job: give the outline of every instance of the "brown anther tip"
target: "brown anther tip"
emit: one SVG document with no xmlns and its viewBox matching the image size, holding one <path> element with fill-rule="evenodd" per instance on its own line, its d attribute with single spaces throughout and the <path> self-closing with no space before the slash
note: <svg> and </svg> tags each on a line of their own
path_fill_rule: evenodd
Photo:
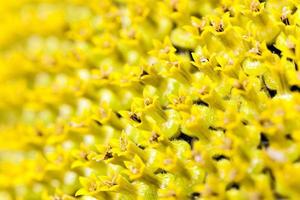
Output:
<svg viewBox="0 0 300 200">
<path fill-rule="evenodd" d="M 150 142 L 151 143 L 158 142 L 158 138 L 161 136 L 155 132 L 153 132 L 149 140 Z"/>
<path fill-rule="evenodd" d="M 131 119 L 136 122 L 141 123 L 141 121 L 140 117 L 138 117 L 136 113 L 131 113 L 130 118 Z"/>
<path fill-rule="evenodd" d="M 192 22 L 192 26 L 196 27 L 198 30 L 198 32 L 199 34 L 203 32 L 201 31 L 203 31 L 205 26 L 206 26 L 206 21 L 205 20 L 201 20 L 201 22 L 200 23 Z"/>
<path fill-rule="evenodd" d="M 111 151 L 107 151 L 104 156 L 104 160 L 105 160 L 109 159 L 113 157 L 113 155 Z"/>
<path fill-rule="evenodd" d="M 263 127 L 268 128 L 274 125 L 272 121 L 268 119 L 260 119 L 259 122 Z"/>
<path fill-rule="evenodd" d="M 102 73 L 101 79 L 107 79 L 105 80 L 109 79 L 109 74 L 107 73 L 103 74 Z"/>
<path fill-rule="evenodd" d="M 181 96 L 179 97 L 174 100 L 174 104 L 178 105 L 176 104 L 180 104 L 184 103 L 185 97 L 183 96 Z"/>
<path fill-rule="evenodd" d="M 44 135 L 42 131 L 38 130 L 36 132 L 37 136 L 43 137 L 42 136 Z"/>
<path fill-rule="evenodd" d="M 218 32 L 223 32 L 224 30 L 224 26 L 223 22 L 219 22 L 215 27 L 215 30 Z"/>
<path fill-rule="evenodd" d="M 283 14 L 280 18 L 282 22 L 286 25 L 290 25 L 290 23 L 288 17 L 284 15 Z"/>
<path fill-rule="evenodd" d="M 230 11 L 228 7 L 229 6 L 223 5 L 222 4 L 222 9 L 224 13 L 225 13 Z"/>
<path fill-rule="evenodd" d="M 201 63 L 207 63 L 209 60 L 207 58 L 203 57 L 201 57 L 200 60 Z"/>
<path fill-rule="evenodd" d="M 174 197 L 175 198 L 177 196 L 175 192 L 173 191 L 169 193 L 170 197 Z"/>
<path fill-rule="evenodd" d="M 259 47 L 255 47 L 251 49 L 250 48 L 249 52 L 257 55 L 262 55 L 262 53 Z"/>
<path fill-rule="evenodd" d="M 152 99 L 148 98 L 144 99 L 144 104 L 147 106 L 151 105 L 153 103 Z"/>
<path fill-rule="evenodd" d="M 254 1 L 251 2 L 250 6 L 250 10 L 253 12 L 259 12 L 260 10 L 259 6 L 260 4 L 260 3 L 254 0 Z"/>
<path fill-rule="evenodd" d="M 295 53 L 296 45 L 294 43 L 289 40 L 287 40 L 286 43 L 287 47 Z"/>
<path fill-rule="evenodd" d="M 199 94 L 204 95 L 210 93 L 208 91 L 208 87 L 207 86 L 203 86 L 200 90 L 199 88 Z"/>
<path fill-rule="evenodd" d="M 82 151 L 80 154 L 80 157 L 84 159 L 86 161 L 90 160 L 88 158 L 88 154 L 86 152 Z"/>
<path fill-rule="evenodd" d="M 148 75 L 150 74 L 146 71 L 144 70 L 143 70 L 140 76 L 141 77 Z"/>
<path fill-rule="evenodd" d="M 112 180 L 110 181 L 106 180 L 102 182 L 109 187 L 111 187 L 115 185 L 116 185 L 118 184 L 114 181 Z"/>
<path fill-rule="evenodd" d="M 168 54 L 170 51 L 170 47 L 168 46 L 160 50 L 162 52 L 160 53 Z"/>
<path fill-rule="evenodd" d="M 282 14 L 280 18 L 282 22 L 286 25 L 290 25 L 289 21 L 288 16 L 291 12 L 292 11 L 287 8 L 287 7 L 283 7 L 282 12 Z"/>
<path fill-rule="evenodd" d="M 177 68 L 179 68 L 180 64 L 178 61 L 173 61 L 175 62 L 170 62 L 170 64 Z"/>
<path fill-rule="evenodd" d="M 94 121 L 98 126 L 102 126 L 102 123 L 97 120 L 94 120 Z"/>
<path fill-rule="evenodd" d="M 129 31 L 128 36 L 130 39 L 135 39 L 136 38 L 136 34 L 135 29 L 134 31 L 133 29 Z"/>
<path fill-rule="evenodd" d="M 242 85 L 239 81 L 236 80 L 235 82 L 234 80 L 233 87 L 241 90 L 245 90 L 244 89 L 243 83 Z"/>
<path fill-rule="evenodd" d="M 176 12 L 178 11 L 178 0 L 171 0 L 171 6 L 173 11 Z"/>
</svg>

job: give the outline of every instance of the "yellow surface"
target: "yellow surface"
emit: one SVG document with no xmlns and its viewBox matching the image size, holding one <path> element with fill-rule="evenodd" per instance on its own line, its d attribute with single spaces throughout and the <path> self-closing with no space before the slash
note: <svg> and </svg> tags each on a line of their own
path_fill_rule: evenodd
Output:
<svg viewBox="0 0 300 200">
<path fill-rule="evenodd" d="M 6 200 L 111 199 L 127 200 L 186 199 L 236 199 L 240 200 L 281 199 L 300 199 L 300 70 L 300 0 L 294 0 L 172 0 L 0 0 L 0 199 Z"/>
</svg>

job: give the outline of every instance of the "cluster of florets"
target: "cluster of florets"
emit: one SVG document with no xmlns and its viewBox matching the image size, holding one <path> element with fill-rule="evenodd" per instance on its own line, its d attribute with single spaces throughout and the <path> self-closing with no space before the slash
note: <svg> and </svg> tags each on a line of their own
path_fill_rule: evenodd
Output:
<svg viewBox="0 0 300 200">
<path fill-rule="evenodd" d="M 298 68 L 300 60 L 300 2 L 296 0 L 162 0 L 50 0 L 44 1 L 26 0 L 0 1 L 0 199 L 66 199 L 114 199 L 125 200 L 144 199 L 148 200 L 165 199 L 242 199 L 256 200 L 265 199 L 300 199 L 300 72 Z"/>
</svg>

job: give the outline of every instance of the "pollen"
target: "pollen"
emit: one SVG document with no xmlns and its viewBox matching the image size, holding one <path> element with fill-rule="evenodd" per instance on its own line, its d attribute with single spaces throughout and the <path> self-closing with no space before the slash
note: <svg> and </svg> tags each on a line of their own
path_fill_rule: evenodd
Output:
<svg viewBox="0 0 300 200">
<path fill-rule="evenodd" d="M 173 199 L 177 200 L 204 199 L 300 199 L 300 40 L 300 1 L 294 0 L 109 0 L 2 0 L 0 6 L 0 200 L 54 199 L 145 200 Z"/>
</svg>

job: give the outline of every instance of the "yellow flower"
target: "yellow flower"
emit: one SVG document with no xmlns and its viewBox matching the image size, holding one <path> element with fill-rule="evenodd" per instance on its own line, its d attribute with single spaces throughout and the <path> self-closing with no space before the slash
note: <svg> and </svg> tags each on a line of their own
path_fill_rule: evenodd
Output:
<svg viewBox="0 0 300 200">
<path fill-rule="evenodd" d="M 300 122 L 300 76 L 299 67 L 300 53 L 299 31 L 300 19 L 299 0 L 165 0 L 161 1 L 149 0 L 50 0 L 10 0 L 0 2 L 0 199 L 67 199 L 116 199 L 120 200 L 197 199 L 299 199 Z"/>
</svg>

